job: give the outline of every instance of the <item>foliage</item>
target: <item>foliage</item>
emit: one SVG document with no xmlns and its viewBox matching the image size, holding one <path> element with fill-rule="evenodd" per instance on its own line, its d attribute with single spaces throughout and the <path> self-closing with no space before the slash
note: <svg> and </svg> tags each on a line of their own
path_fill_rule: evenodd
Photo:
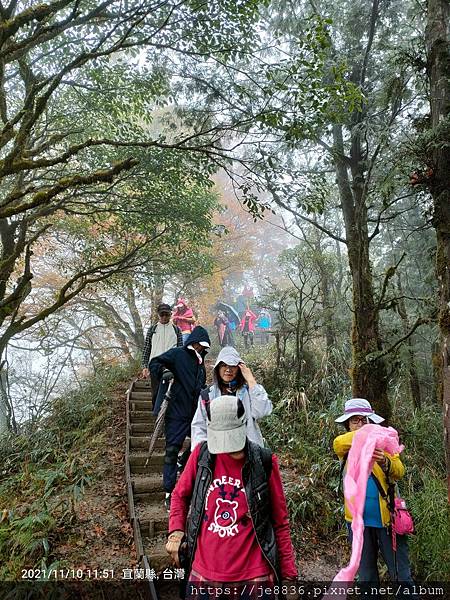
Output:
<svg viewBox="0 0 450 600">
<path fill-rule="evenodd" d="M 1 484 L 0 489 L 0 580 L 20 579 L 20 568 L 46 567 L 52 563 L 52 545 L 62 531 L 77 519 L 77 504 L 83 496 L 85 488 L 95 481 L 95 453 L 101 451 L 105 434 L 105 423 L 111 411 L 111 394 L 119 382 L 130 377 L 130 368 L 105 367 L 96 374 L 96 378 L 86 382 L 80 391 L 70 392 L 55 400 L 47 416 L 31 428 L 24 424 L 19 435 L 8 434 L 0 437 Z"/>
<path fill-rule="evenodd" d="M 395 397 L 393 417 L 393 424 L 399 432 L 401 441 L 405 445 L 404 460 L 407 475 L 399 483 L 400 494 L 405 497 L 415 520 L 416 534 L 410 538 L 410 550 L 416 573 L 418 578 L 434 581 L 445 580 L 450 572 L 450 530 L 448 526 L 450 516 L 446 493 L 444 443 L 442 433 L 441 410 L 436 404 L 427 404 L 420 410 L 411 410 L 411 406 L 401 392 Z"/>
<path fill-rule="evenodd" d="M 410 547 L 411 558 L 416 567 L 417 577 L 432 581 L 446 581 L 450 572 L 450 517 L 447 499 L 447 485 L 444 477 L 438 477 L 428 470 L 422 474 L 422 488 L 409 498 L 409 506 L 415 518 L 415 524 L 416 534 L 411 538 Z"/>
</svg>

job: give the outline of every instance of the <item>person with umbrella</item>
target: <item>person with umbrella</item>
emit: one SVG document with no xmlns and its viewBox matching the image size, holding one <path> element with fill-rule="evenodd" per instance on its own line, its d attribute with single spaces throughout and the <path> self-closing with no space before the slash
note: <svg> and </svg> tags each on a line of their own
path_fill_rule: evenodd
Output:
<svg viewBox="0 0 450 600">
<path fill-rule="evenodd" d="M 233 338 L 232 333 L 230 327 L 230 322 L 229 320 L 223 311 L 219 311 L 214 321 L 214 324 L 217 329 L 218 337 L 220 345 L 222 348 L 226 346 L 233 346 Z"/>
<path fill-rule="evenodd" d="M 173 375 L 174 379 L 165 416 L 165 459 L 163 471 L 163 485 L 165 492 L 165 505 L 169 511 L 171 493 L 176 483 L 178 454 L 186 438 L 190 432 L 191 422 L 196 410 L 199 395 L 206 382 L 206 375 L 204 363 L 204 357 L 210 347 L 210 339 L 207 331 L 202 326 L 197 326 L 189 336 L 182 347 L 173 348 L 166 352 L 152 359 L 149 366 L 151 374 L 160 382 L 164 373 L 168 369 Z M 166 394 L 170 376 L 166 373 L 159 391 L 155 408 L 157 411 L 161 400 Z"/>
</svg>

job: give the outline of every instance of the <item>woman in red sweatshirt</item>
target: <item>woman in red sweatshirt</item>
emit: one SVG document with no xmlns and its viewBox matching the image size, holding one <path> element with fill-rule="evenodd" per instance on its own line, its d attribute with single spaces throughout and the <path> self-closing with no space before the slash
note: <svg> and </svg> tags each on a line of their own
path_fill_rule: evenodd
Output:
<svg viewBox="0 0 450 600">
<path fill-rule="evenodd" d="M 277 460 L 270 450 L 262 448 L 246 438 L 246 416 L 242 403 L 235 396 L 221 396 L 207 407 L 207 440 L 195 448 L 172 494 L 167 550 L 179 567 L 178 551 L 186 530 L 187 554 L 186 579 L 189 583 L 186 598 L 199 598 L 199 588 L 203 589 L 202 599 L 216 598 L 220 590 L 229 597 L 247 600 L 258 598 L 274 600 L 274 593 L 263 593 L 267 587 L 284 584 L 294 598 L 297 571 L 290 535 L 286 503 Z"/>
</svg>

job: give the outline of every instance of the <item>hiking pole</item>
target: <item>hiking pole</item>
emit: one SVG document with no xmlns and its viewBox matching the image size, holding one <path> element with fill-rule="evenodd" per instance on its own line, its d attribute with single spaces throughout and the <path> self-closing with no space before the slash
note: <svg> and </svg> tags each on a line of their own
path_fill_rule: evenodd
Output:
<svg viewBox="0 0 450 600">
<path fill-rule="evenodd" d="M 164 423 L 165 418 L 165 414 L 167 410 L 168 404 L 171 397 L 171 389 L 174 381 L 173 376 L 169 381 L 168 387 L 156 419 L 154 430 L 149 444 L 148 455 L 145 464 L 146 467 L 149 462 L 153 452 L 156 441 L 160 434 Z"/>
</svg>

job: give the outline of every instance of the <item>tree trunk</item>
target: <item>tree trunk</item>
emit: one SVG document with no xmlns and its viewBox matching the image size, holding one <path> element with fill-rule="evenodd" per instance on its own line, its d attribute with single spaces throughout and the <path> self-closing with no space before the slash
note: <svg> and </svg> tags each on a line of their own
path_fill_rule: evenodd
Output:
<svg viewBox="0 0 450 600">
<path fill-rule="evenodd" d="M 417 371 L 416 360 L 412 336 L 409 336 L 407 340 L 407 348 L 409 356 L 408 372 L 409 378 L 409 385 L 413 407 L 420 409 L 421 407 L 421 394 L 419 378 Z M 402 322 L 403 327 L 403 331 L 405 335 L 411 330 L 411 324 L 410 324 L 403 296 L 403 290 L 400 275 L 397 275 L 397 287 L 399 294 L 399 298 L 397 308 L 398 313 Z"/>
<path fill-rule="evenodd" d="M 17 434 L 17 424 L 14 417 L 13 406 L 12 406 L 8 392 L 8 387 L 6 369 L 6 361 L 2 361 L 0 364 L 0 435 L 7 433 L 9 431 L 13 431 Z"/>
<path fill-rule="evenodd" d="M 164 279 L 160 273 L 155 269 L 152 279 L 153 283 L 151 290 L 151 318 L 152 322 L 157 322 L 158 318 L 157 311 L 157 306 L 163 302 L 163 298 L 165 285 Z"/>
<path fill-rule="evenodd" d="M 379 331 L 379 310 L 375 302 L 369 248 L 370 243 L 367 225 L 367 210 L 364 192 L 364 171 L 358 134 L 352 134 L 350 166 L 344 154 L 342 127 L 336 124 L 333 128 L 337 182 L 341 200 L 345 226 L 349 263 L 352 280 L 353 310 L 352 335 L 352 362 L 351 375 L 353 396 L 365 398 L 372 404 L 373 408 L 388 421 L 391 413 L 387 392 L 387 371 L 385 361 L 381 359 L 371 360 L 366 357 L 382 350 L 382 346 Z M 350 184 L 348 169 L 349 165 L 351 169 L 352 181 Z"/>
<path fill-rule="evenodd" d="M 315 255 L 315 260 L 320 276 L 320 294 L 323 311 L 324 326 L 327 354 L 336 347 L 336 333 L 334 324 L 333 305 L 331 289 L 330 272 L 320 241 L 320 236 L 316 234 L 314 241 Z"/>
<path fill-rule="evenodd" d="M 10 430 L 10 423 L 8 418 L 6 386 L 5 387 L 6 379 L 3 367 L 0 372 L 0 436 L 6 433 Z"/>
<path fill-rule="evenodd" d="M 450 147 L 448 142 L 450 127 L 450 44 L 449 40 L 450 26 L 450 8 L 448 0 L 428 0 L 428 9 L 426 33 L 426 42 L 430 88 L 431 123 L 435 134 L 428 162 L 433 171 L 430 181 L 430 189 L 433 199 L 434 209 L 433 224 L 436 230 L 437 241 L 436 271 L 439 287 L 439 324 L 441 337 L 442 377 L 439 394 L 443 407 L 444 435 L 447 471 L 448 497 L 450 503 L 450 167 Z"/>
<path fill-rule="evenodd" d="M 136 301 L 135 288 L 131 282 L 127 287 L 127 304 L 132 318 L 133 324 L 134 335 L 133 336 L 134 344 L 133 355 L 139 356 L 142 351 L 144 347 L 144 333 L 141 316 L 137 307 Z"/>
</svg>

